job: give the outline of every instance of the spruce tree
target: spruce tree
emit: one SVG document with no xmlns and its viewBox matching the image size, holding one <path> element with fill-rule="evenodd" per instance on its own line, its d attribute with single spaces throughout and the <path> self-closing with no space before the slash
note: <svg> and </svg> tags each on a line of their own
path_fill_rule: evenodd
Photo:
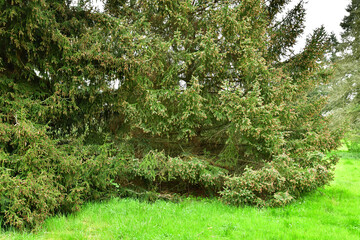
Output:
<svg viewBox="0 0 360 240">
<path fill-rule="evenodd" d="M 106 12 L 131 24 L 150 42 L 149 46 L 136 53 L 139 59 L 141 54 L 148 60 L 136 74 L 138 85 L 132 84 L 132 76 L 125 76 L 120 90 L 122 97 L 131 92 L 131 98 L 123 98 L 123 120 L 119 126 L 129 125 L 131 137 L 142 139 L 148 139 L 153 148 L 164 149 L 169 154 L 177 154 L 185 149 L 195 154 L 202 154 L 204 149 L 214 153 L 218 161 L 235 171 L 252 161 L 257 162 L 270 161 L 275 156 L 285 152 L 291 154 L 300 151 L 295 142 L 308 142 L 300 147 L 302 153 L 311 150 L 328 151 L 335 146 L 335 142 L 326 140 L 331 134 L 325 130 L 326 124 L 320 124 L 324 119 L 320 113 L 325 103 L 325 98 L 311 98 L 308 94 L 315 86 L 327 81 L 330 73 L 319 62 L 325 52 L 329 39 L 323 28 L 317 29 L 309 39 L 303 52 L 295 55 L 290 51 L 303 30 L 305 12 L 302 1 L 280 20 L 275 17 L 286 5 L 289 1 L 164 1 L 159 2 L 135 1 L 106 1 Z M 181 90 L 179 82 L 185 84 L 186 88 Z M 309 139 L 319 139 L 316 144 Z M 307 136 L 311 133 L 319 137 Z"/>
<path fill-rule="evenodd" d="M 39 221 L 60 209 L 74 210 L 81 201 L 99 198 L 99 192 L 109 187 L 110 177 L 119 180 L 118 185 L 135 186 L 139 179 L 143 181 L 142 188 L 155 190 L 163 181 L 171 185 L 171 181 L 215 191 L 226 202 L 235 204 L 282 205 L 306 192 L 329 182 L 332 178 L 332 169 L 336 161 L 323 155 L 338 146 L 341 133 L 328 129 L 328 119 L 322 113 L 327 98 L 313 92 L 314 88 L 328 81 L 331 71 L 322 61 L 328 47 L 329 37 L 322 27 L 314 31 L 302 52 L 294 55 L 292 48 L 303 32 L 305 11 L 302 1 L 280 19 L 279 15 L 290 1 L 284 0 L 232 0 L 228 1 L 206 0 L 104 0 L 105 12 L 97 12 L 90 1 L 81 1 L 74 7 L 69 0 L 1 1 L 0 54 L 0 153 L 2 186 L 9 186 L 9 182 L 33 181 L 41 185 L 40 180 L 52 174 L 45 188 L 55 187 L 51 200 L 53 207 L 39 217 Z M 19 194 L 8 187 L 0 193 L 6 201 L 0 212 L 5 221 L 20 226 L 27 212 L 38 212 L 37 204 L 28 206 L 19 216 L 15 210 L 9 215 L 5 214 L 16 205 L 11 194 Z M 62 172 L 70 168 L 77 177 L 72 178 Z M 110 143 L 116 147 L 105 154 L 101 153 Z M 123 168 L 113 168 L 118 162 Z M 25 203 L 29 196 L 22 196 Z"/>
</svg>

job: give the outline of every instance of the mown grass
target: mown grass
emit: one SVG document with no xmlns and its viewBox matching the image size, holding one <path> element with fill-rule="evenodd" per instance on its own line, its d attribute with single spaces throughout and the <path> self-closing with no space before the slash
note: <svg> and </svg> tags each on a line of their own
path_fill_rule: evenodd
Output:
<svg viewBox="0 0 360 240">
<path fill-rule="evenodd" d="M 360 154 L 353 154 L 343 151 L 339 151 L 342 157 L 341 162 L 337 165 L 335 181 L 331 185 L 307 195 L 292 204 L 282 208 L 274 208 L 260 209 L 249 207 L 239 208 L 225 205 L 215 200 L 204 200 L 188 199 L 178 203 L 159 201 L 153 203 L 141 202 L 131 199 L 114 199 L 105 203 L 88 203 L 81 212 L 67 217 L 59 216 L 47 220 L 43 228 L 38 233 L 19 233 L 15 231 L 1 232 L 0 239 L 327 239 L 360 239 Z"/>
</svg>

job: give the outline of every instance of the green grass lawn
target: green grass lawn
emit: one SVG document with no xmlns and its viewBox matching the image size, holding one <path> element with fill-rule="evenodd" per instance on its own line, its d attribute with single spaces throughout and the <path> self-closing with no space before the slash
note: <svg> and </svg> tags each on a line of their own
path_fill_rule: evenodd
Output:
<svg viewBox="0 0 360 240">
<path fill-rule="evenodd" d="M 275 208 L 259 209 L 250 207 L 240 208 L 224 205 L 215 200 L 200 200 L 190 199 L 177 203 L 158 201 L 154 203 L 141 202 L 131 199 L 114 199 L 105 203 L 89 203 L 79 213 L 66 217 L 62 216 L 48 219 L 41 230 L 35 234 L 31 233 L 21 233 L 9 231 L 1 233 L 0 239 L 324 239 L 328 240 L 333 239 L 360 239 L 360 155 L 340 152 L 342 159 L 337 166 L 335 180 L 331 185 L 310 194 L 283 208 Z"/>
</svg>

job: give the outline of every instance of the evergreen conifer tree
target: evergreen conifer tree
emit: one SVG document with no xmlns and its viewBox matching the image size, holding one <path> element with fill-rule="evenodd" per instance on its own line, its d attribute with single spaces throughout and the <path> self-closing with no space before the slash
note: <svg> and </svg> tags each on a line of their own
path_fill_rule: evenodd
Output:
<svg viewBox="0 0 360 240">
<path fill-rule="evenodd" d="M 332 168 L 337 160 L 325 158 L 324 154 L 337 147 L 341 134 L 328 128 L 328 119 L 322 113 L 327 98 L 311 91 L 316 87 L 327 82 L 332 71 L 321 62 L 328 47 L 329 37 L 323 28 L 317 29 L 307 40 L 306 46 L 302 52 L 294 55 L 292 48 L 303 31 L 305 11 L 302 1 L 283 16 L 278 17 L 290 0 L 232 0 L 228 1 L 208 0 L 104 0 L 105 12 L 98 12 L 93 9 L 91 1 L 82 0 L 75 6 L 68 0 L 0 1 L 0 123 L 0 157 L 1 162 L 0 181 L 3 186 L 10 186 L 9 182 L 34 180 L 36 184 L 46 184 L 37 179 L 53 174 L 46 186 L 55 188 L 52 200 L 56 203 L 42 217 L 62 209 L 74 210 L 73 203 L 96 198 L 109 181 L 110 176 L 116 179 L 126 176 L 126 182 L 139 178 L 156 186 L 165 181 L 181 181 L 205 188 L 215 182 L 219 185 L 216 191 L 227 202 L 236 204 L 283 205 L 303 193 L 328 183 L 332 178 Z M 36 204 L 29 206 L 23 214 L 17 215 L 12 187 L 0 188 L 0 195 L 5 202 L 0 213 L 7 223 L 20 226 L 27 212 L 39 211 Z M 92 149 L 109 141 L 118 147 L 117 153 L 123 157 L 115 158 L 113 152 L 106 159 L 124 164 L 122 169 L 111 169 L 113 162 L 103 165 L 104 155 L 95 150 L 92 157 L 71 150 L 75 138 L 83 139 L 83 149 Z M 80 176 L 65 179 L 63 169 L 72 169 L 74 174 L 83 172 L 88 178 Z M 104 185 L 99 185 L 98 175 L 102 178 Z M 128 151 L 123 154 L 124 143 Z M 40 144 L 39 135 L 45 141 Z M 74 171 L 80 166 L 83 171 Z M 99 174 L 92 177 L 89 172 Z M 25 203 L 29 196 L 23 196 Z M 32 159 L 42 160 L 41 164 Z"/>
</svg>

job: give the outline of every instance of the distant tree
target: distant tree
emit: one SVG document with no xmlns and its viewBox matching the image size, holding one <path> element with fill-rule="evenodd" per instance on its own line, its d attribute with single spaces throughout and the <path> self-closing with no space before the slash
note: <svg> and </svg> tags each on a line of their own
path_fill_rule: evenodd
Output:
<svg viewBox="0 0 360 240">
<path fill-rule="evenodd" d="M 334 127 L 338 127 L 345 124 L 349 125 L 352 132 L 350 135 L 359 135 L 360 125 L 360 44 L 360 1 L 356 0 L 353 0 L 347 8 L 348 15 L 344 17 L 341 25 L 344 30 L 341 42 L 337 44 L 337 55 L 333 60 L 336 64 L 336 69 L 334 79 L 329 85 L 330 97 L 326 111 L 332 114 Z"/>
</svg>

